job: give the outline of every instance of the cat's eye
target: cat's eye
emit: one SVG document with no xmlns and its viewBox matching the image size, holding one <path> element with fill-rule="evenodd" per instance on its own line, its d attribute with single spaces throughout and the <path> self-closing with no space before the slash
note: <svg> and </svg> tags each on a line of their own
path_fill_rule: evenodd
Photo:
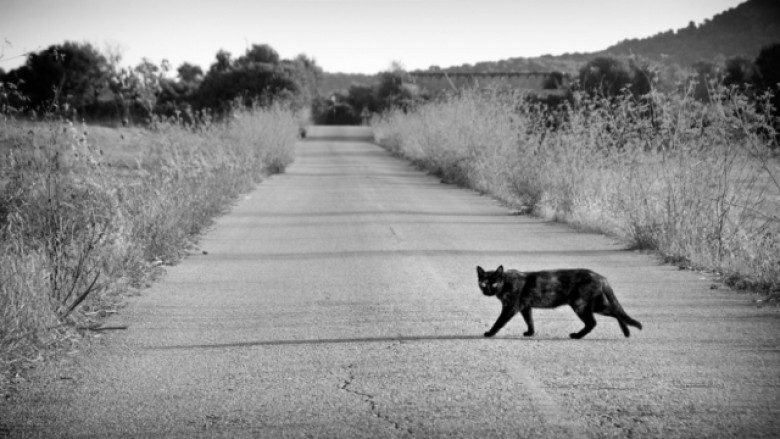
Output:
<svg viewBox="0 0 780 439">
<path fill-rule="evenodd" d="M 494 288 L 498 288 L 498 283 L 493 283 L 491 286 Z"/>
</svg>

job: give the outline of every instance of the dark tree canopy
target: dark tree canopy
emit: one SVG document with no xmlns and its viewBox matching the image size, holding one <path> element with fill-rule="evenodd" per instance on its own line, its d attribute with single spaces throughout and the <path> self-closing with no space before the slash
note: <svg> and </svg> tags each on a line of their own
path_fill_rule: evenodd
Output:
<svg viewBox="0 0 780 439">
<path fill-rule="evenodd" d="M 628 65 L 619 59 L 608 57 L 596 57 L 584 65 L 579 72 L 579 83 L 581 88 L 589 94 L 605 97 L 613 97 L 625 92 L 637 97 L 647 94 L 651 91 L 654 74 L 646 63 L 633 59 L 629 60 Z"/>
<path fill-rule="evenodd" d="M 232 57 L 231 53 L 225 50 L 219 50 L 216 55 L 216 63 L 212 64 L 210 68 L 209 73 L 216 72 L 224 72 L 230 69 L 232 65 Z"/>
<path fill-rule="evenodd" d="M 649 93 L 652 89 L 652 85 L 656 75 L 647 62 L 631 59 L 629 63 L 630 84 L 628 88 L 632 95 L 637 97 Z"/>
<path fill-rule="evenodd" d="M 755 61 L 756 72 L 758 81 L 762 87 L 778 90 L 780 82 L 780 43 L 763 47 Z"/>
<path fill-rule="evenodd" d="M 185 62 L 178 67 L 177 71 L 178 77 L 182 82 L 191 83 L 195 83 L 203 79 L 203 69 L 199 66 L 195 65 Z"/>
<path fill-rule="evenodd" d="M 17 76 L 19 89 L 30 101 L 30 105 L 34 107 L 47 106 L 53 104 L 61 106 L 67 103 L 75 108 L 80 109 L 96 101 L 98 94 L 106 85 L 107 61 L 94 47 L 87 43 L 82 44 L 71 42 L 65 42 L 64 44 L 51 46 L 43 51 L 29 55 L 26 63 L 20 70 Z"/>
<path fill-rule="evenodd" d="M 753 63 L 749 60 L 743 57 L 734 57 L 726 60 L 724 70 L 723 84 L 727 86 L 740 86 L 752 80 L 753 73 Z"/>
<path fill-rule="evenodd" d="M 776 115 L 780 114 L 780 42 L 763 48 L 756 59 L 754 65 L 756 79 L 757 85 L 765 90 L 770 91 L 773 95 L 771 103 L 773 114 Z"/>
<path fill-rule="evenodd" d="M 595 95 L 607 97 L 619 95 L 624 88 L 630 83 L 630 79 L 628 71 L 620 61 L 614 58 L 608 57 L 597 57 L 588 62 L 580 69 L 579 76 L 580 85 L 584 91 Z"/>
<path fill-rule="evenodd" d="M 546 90 L 550 90 L 559 89 L 563 87 L 564 81 L 564 74 L 559 71 L 552 71 L 549 75 L 545 77 L 543 81 L 542 88 Z"/>
<path fill-rule="evenodd" d="M 245 54 L 235 61 L 236 66 L 241 67 L 250 66 L 254 63 L 262 63 L 272 65 L 279 64 L 280 60 L 279 54 L 270 46 L 266 44 L 259 45 L 255 44 L 250 47 Z"/>
<path fill-rule="evenodd" d="M 300 56 L 293 61 L 281 60 L 277 52 L 267 44 L 259 45 L 255 44 L 243 55 L 233 62 L 229 53 L 222 50 L 217 53 L 215 62 L 204 77 L 194 98 L 194 102 L 197 108 L 206 108 L 219 112 L 226 112 L 237 102 L 246 106 L 265 104 L 281 99 L 300 107 L 302 105 L 309 102 L 315 93 L 321 72 L 312 59 Z"/>
<path fill-rule="evenodd" d="M 403 72 L 399 71 L 389 71 L 380 73 L 376 93 L 379 103 L 379 111 L 383 111 L 390 108 L 397 107 L 407 109 L 413 105 L 417 92 L 411 84 L 405 83 Z"/>
<path fill-rule="evenodd" d="M 354 84 L 349 88 L 346 100 L 353 109 L 362 112 L 364 108 L 371 113 L 375 113 L 380 111 L 382 104 L 373 87 L 369 85 L 359 84 Z"/>
<path fill-rule="evenodd" d="M 77 113 L 69 112 L 68 117 L 76 114 L 80 117 L 109 118 L 126 123 L 149 119 L 156 115 L 192 118 L 195 111 L 203 109 L 215 110 L 220 113 L 228 111 L 237 103 L 247 106 L 282 101 L 298 109 L 310 104 L 319 93 L 318 89 L 323 73 L 314 60 L 302 54 L 291 60 L 282 60 L 277 52 L 268 44 L 252 45 L 242 56 L 234 59 L 229 51 L 220 50 L 216 53 L 214 62 L 205 74 L 200 66 L 184 62 L 175 71 L 175 77 L 169 74 L 169 65 L 166 60 L 159 66 L 145 59 L 137 67 L 123 67 L 118 64 L 122 56 L 116 51 L 109 53 L 110 62 L 89 44 L 66 42 L 29 55 L 25 65 L 6 73 L 0 71 L 0 111 L 53 110 L 76 109 Z"/>
</svg>

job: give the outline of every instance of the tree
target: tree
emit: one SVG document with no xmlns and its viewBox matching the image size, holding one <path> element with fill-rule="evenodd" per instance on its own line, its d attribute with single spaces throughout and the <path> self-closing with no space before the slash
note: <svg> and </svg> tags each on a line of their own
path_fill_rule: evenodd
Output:
<svg viewBox="0 0 780 439">
<path fill-rule="evenodd" d="M 362 112 L 364 108 L 371 113 L 379 112 L 382 105 L 373 86 L 361 84 L 353 84 L 348 90 L 346 98 L 347 103 L 354 109 L 359 112 Z"/>
<path fill-rule="evenodd" d="M 728 87 L 735 86 L 743 89 L 745 85 L 752 80 L 752 75 L 753 65 L 751 61 L 742 57 L 734 57 L 726 60 L 724 70 L 723 84 Z"/>
<path fill-rule="evenodd" d="M 316 69 L 308 73 L 301 70 L 314 65 L 303 60 L 295 61 L 281 61 L 277 52 L 267 45 L 254 45 L 243 55 L 232 63 L 229 53 L 221 50 L 216 54 L 217 62 L 213 64 L 204 78 L 194 98 L 197 108 L 208 108 L 221 113 L 227 113 L 235 101 L 245 106 L 251 106 L 259 103 L 263 105 L 282 99 L 289 102 L 300 104 L 301 97 L 306 95 L 306 78 L 315 78 L 318 74 Z"/>
<path fill-rule="evenodd" d="M 360 123 L 359 109 L 357 112 L 346 100 L 346 96 L 337 93 L 328 98 L 319 97 L 314 100 L 312 107 L 313 119 L 315 123 L 325 125 L 356 125 Z"/>
<path fill-rule="evenodd" d="M 228 71 L 232 66 L 231 54 L 227 51 L 223 50 L 219 50 L 216 55 L 216 63 L 212 64 L 210 68 L 209 73 L 216 73 Z"/>
<path fill-rule="evenodd" d="M 618 96 L 627 85 L 631 84 L 629 73 L 623 64 L 617 59 L 609 57 L 597 57 L 586 63 L 579 71 L 579 79 L 580 87 L 589 94 L 605 97 L 611 97 Z"/>
<path fill-rule="evenodd" d="M 26 65 L 11 71 L 0 76 L 0 113 L 6 114 L 22 111 L 29 105 L 29 99 L 20 92 L 18 84 L 23 83 L 22 76 L 26 75 L 27 70 Z"/>
<path fill-rule="evenodd" d="M 170 68 L 167 60 L 163 60 L 160 66 L 158 66 L 146 58 L 143 58 L 141 62 L 134 68 L 135 84 L 135 96 L 136 100 L 148 114 L 151 117 L 154 111 L 158 96 L 161 90 L 161 83 L 165 74 Z"/>
<path fill-rule="evenodd" d="M 185 62 L 180 65 L 177 69 L 177 80 L 164 77 L 160 78 L 160 87 L 155 108 L 155 113 L 171 117 L 182 117 L 187 121 L 192 121 L 191 106 L 191 102 L 196 94 L 204 78 L 202 67 Z"/>
<path fill-rule="evenodd" d="M 62 109 L 69 107 L 81 111 L 87 106 L 96 102 L 100 91 L 107 86 L 108 65 L 106 60 L 94 47 L 87 43 L 82 44 L 66 41 L 63 45 L 53 45 L 43 51 L 30 54 L 17 76 L 19 90 L 29 99 L 32 108 L 53 106 Z"/>
<path fill-rule="evenodd" d="M 376 91 L 376 95 L 379 102 L 379 111 L 383 111 L 390 108 L 397 107 L 406 110 L 410 108 L 414 103 L 419 95 L 419 91 L 415 85 L 404 82 L 405 73 L 399 67 L 395 61 L 392 66 L 393 70 L 384 72 L 379 75 L 379 81 Z"/>
<path fill-rule="evenodd" d="M 763 48 L 760 52 L 754 63 L 755 67 L 757 85 L 761 88 L 773 93 L 772 104 L 776 115 L 780 108 L 780 42 Z"/>
<path fill-rule="evenodd" d="M 311 105 L 315 97 L 319 95 L 320 84 L 322 80 L 323 72 L 314 59 L 310 58 L 303 54 L 301 54 L 291 60 L 284 60 L 280 63 L 290 75 L 298 90 L 297 94 L 292 99 L 292 105 L 297 109 Z"/>
<path fill-rule="evenodd" d="M 756 70 L 758 83 L 763 87 L 776 89 L 780 83 L 780 43 L 766 46 L 761 50 L 754 63 Z"/>
<path fill-rule="evenodd" d="M 235 63 L 237 67 L 246 67 L 250 66 L 254 63 L 259 63 L 273 65 L 279 64 L 280 60 L 279 53 L 270 46 L 266 44 L 259 45 L 253 44 L 244 55 L 237 59 Z"/>
<path fill-rule="evenodd" d="M 564 76 L 562 72 L 558 71 L 553 71 L 543 79 L 542 89 L 547 90 L 562 89 L 564 82 Z"/>
<path fill-rule="evenodd" d="M 643 96 L 649 93 L 652 89 L 652 85 L 656 77 L 656 74 L 653 70 L 648 62 L 643 60 L 639 60 L 632 58 L 629 62 L 629 68 L 630 84 L 628 88 L 629 92 L 636 97 Z"/>
<path fill-rule="evenodd" d="M 154 114 L 154 111 L 165 81 L 164 75 L 169 69 L 169 65 L 165 59 L 159 67 L 148 59 L 144 58 L 135 68 L 118 68 L 113 71 L 109 82 L 109 86 L 116 99 L 117 104 L 121 107 L 123 123 L 130 123 L 132 118 L 132 107 L 141 108 L 145 116 L 150 117 Z"/>
<path fill-rule="evenodd" d="M 195 84 L 199 82 L 203 79 L 203 69 L 199 66 L 184 62 L 177 68 L 177 72 L 180 82 L 190 84 Z"/>
</svg>

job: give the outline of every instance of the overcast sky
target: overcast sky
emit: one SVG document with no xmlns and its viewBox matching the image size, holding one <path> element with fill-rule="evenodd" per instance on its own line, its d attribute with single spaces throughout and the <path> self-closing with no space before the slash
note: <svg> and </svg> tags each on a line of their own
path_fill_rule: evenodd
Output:
<svg viewBox="0 0 780 439">
<path fill-rule="evenodd" d="M 292 58 L 301 53 L 313 58 L 327 72 L 376 73 L 388 68 L 392 61 L 399 61 L 409 70 L 437 65 L 443 67 L 511 58 L 601 50 L 623 39 L 650 36 L 660 31 L 685 27 L 691 20 L 698 23 L 739 4 L 741 0 L 230 0 L 0 0 L 0 66 L 7 71 L 24 63 L 24 53 L 67 41 L 89 42 L 102 51 L 107 44 L 122 47 L 125 64 L 136 65 L 144 56 L 157 63 L 166 58 L 176 67 L 186 61 L 208 69 L 219 49 L 226 49 L 237 58 L 252 44 L 270 44 L 284 58 Z"/>
</svg>

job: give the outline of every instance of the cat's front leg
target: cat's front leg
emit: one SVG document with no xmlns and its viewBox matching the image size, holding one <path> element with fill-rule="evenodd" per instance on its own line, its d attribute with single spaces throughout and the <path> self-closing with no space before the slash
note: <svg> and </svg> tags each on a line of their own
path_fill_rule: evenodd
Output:
<svg viewBox="0 0 780 439">
<path fill-rule="evenodd" d="M 489 331 L 484 333 L 484 337 L 492 337 L 513 317 L 516 312 L 512 307 L 503 306 L 500 314 L 493 326 Z"/>
<path fill-rule="evenodd" d="M 527 337 L 535 335 L 535 331 L 532 314 L 532 310 L 529 306 L 521 310 L 521 314 L 523 317 L 527 325 L 527 331 L 522 334 Z"/>
</svg>

